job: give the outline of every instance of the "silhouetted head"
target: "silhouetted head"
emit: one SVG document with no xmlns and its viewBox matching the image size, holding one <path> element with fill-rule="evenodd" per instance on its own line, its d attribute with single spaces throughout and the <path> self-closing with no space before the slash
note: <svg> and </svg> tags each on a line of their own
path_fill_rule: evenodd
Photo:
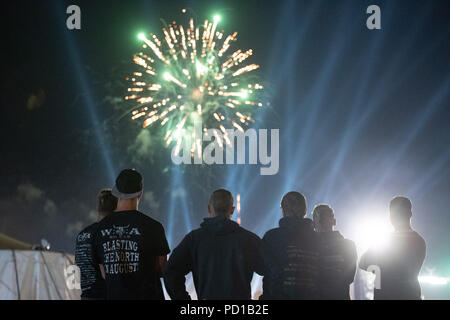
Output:
<svg viewBox="0 0 450 320">
<path fill-rule="evenodd" d="M 102 189 L 99 193 L 97 199 L 98 197 L 97 209 L 99 216 L 99 220 L 103 219 L 105 217 L 116 210 L 118 199 L 111 193 L 111 189 Z"/>
<path fill-rule="evenodd" d="M 283 217 L 297 217 L 304 218 L 306 214 L 306 198 L 301 193 L 294 191 L 286 193 L 283 197 L 281 201 L 281 205 Z"/>
<path fill-rule="evenodd" d="M 333 231 L 333 228 L 336 224 L 336 222 L 333 209 L 329 206 L 325 204 L 321 204 L 316 206 L 315 207 L 312 214 L 314 223 L 314 228 L 316 232 L 328 232 Z"/>
<path fill-rule="evenodd" d="M 395 229 L 395 230 L 410 229 L 410 223 L 412 215 L 412 205 L 411 201 L 407 198 L 402 196 L 397 196 L 392 199 L 390 203 L 390 219 L 391 223 Z"/>
<path fill-rule="evenodd" d="M 116 182 L 112 189 L 112 194 L 118 198 L 117 211 L 132 210 L 137 210 L 139 202 L 143 194 L 143 181 L 142 177 L 140 173 L 134 169 L 125 169 L 121 171 L 116 180 Z"/>
<path fill-rule="evenodd" d="M 213 217 L 218 217 L 216 216 L 224 217 L 228 219 L 231 218 L 235 208 L 233 205 L 234 201 L 232 194 L 227 190 L 223 189 L 220 189 L 213 192 L 210 199 L 208 206 L 208 210 L 209 214 Z"/>
</svg>

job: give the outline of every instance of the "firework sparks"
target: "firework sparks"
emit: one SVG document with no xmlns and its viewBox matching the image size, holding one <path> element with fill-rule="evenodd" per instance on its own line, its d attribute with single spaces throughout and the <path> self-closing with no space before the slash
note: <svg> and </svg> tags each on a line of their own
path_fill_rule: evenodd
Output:
<svg viewBox="0 0 450 320">
<path fill-rule="evenodd" d="M 194 123 L 201 121 L 205 132 L 207 127 L 220 129 L 224 134 L 225 143 L 230 144 L 224 125 L 243 131 L 245 127 L 254 122 L 251 115 L 257 108 L 264 104 L 258 100 L 264 87 L 250 78 L 249 73 L 259 68 L 258 64 L 247 64 L 247 60 L 253 53 L 252 49 L 231 51 L 232 43 L 237 40 L 237 31 L 225 37 L 223 31 L 218 31 L 219 16 L 215 16 L 213 21 L 205 20 L 202 25 L 196 26 L 192 17 L 185 26 L 178 25 L 175 21 L 162 28 L 162 34 L 158 36 L 154 34 L 139 34 L 139 38 L 142 42 L 143 51 L 135 55 L 133 61 L 140 69 L 125 79 L 131 83 L 125 100 L 134 102 L 131 119 L 143 121 L 143 128 L 159 123 L 164 129 L 164 140 L 166 145 L 175 144 L 175 150 L 179 150 L 183 139 L 189 137 L 192 142 L 191 155 L 200 150 L 200 139 L 195 137 Z M 214 130 L 219 145 L 223 147 L 221 139 Z"/>
</svg>

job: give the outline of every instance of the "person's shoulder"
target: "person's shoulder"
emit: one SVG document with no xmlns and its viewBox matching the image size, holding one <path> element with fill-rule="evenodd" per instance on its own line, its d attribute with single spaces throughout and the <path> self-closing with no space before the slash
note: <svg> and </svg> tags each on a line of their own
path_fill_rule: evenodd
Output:
<svg viewBox="0 0 450 320">
<path fill-rule="evenodd" d="M 87 226 L 81 231 L 79 232 L 81 233 L 86 232 L 90 232 L 94 231 L 98 228 L 99 224 L 98 222 L 95 222 Z"/>
<path fill-rule="evenodd" d="M 137 212 L 138 218 L 141 219 L 143 223 L 147 224 L 149 226 L 156 228 L 160 228 L 164 229 L 162 223 L 148 215 L 142 212 L 138 211 Z"/>
<path fill-rule="evenodd" d="M 413 232 L 414 236 L 415 236 L 419 239 L 423 241 L 425 241 L 421 234 L 414 230 Z"/>
<path fill-rule="evenodd" d="M 262 239 L 259 236 L 252 232 L 241 226 L 239 226 L 239 230 L 244 234 L 245 234 L 245 236 L 254 241 L 259 241 Z"/>
<path fill-rule="evenodd" d="M 87 245 L 94 245 L 96 240 L 96 233 L 98 229 L 98 223 L 96 222 L 92 224 L 87 226 L 77 234 L 75 243 L 76 251 L 78 251 L 82 246 Z"/>
<path fill-rule="evenodd" d="M 356 248 L 356 245 L 354 241 L 350 239 L 346 238 L 343 238 L 342 240 L 345 245 L 349 247 L 353 247 Z"/>
<path fill-rule="evenodd" d="M 357 254 L 357 249 L 356 245 L 354 241 L 346 238 L 344 238 L 343 241 L 345 250 L 350 254 L 355 255 Z"/>
<path fill-rule="evenodd" d="M 114 221 L 116 217 L 116 212 L 111 212 L 98 222 L 97 223 L 95 229 L 97 230 L 103 226 L 106 225 L 111 222 L 115 222 Z"/>
<path fill-rule="evenodd" d="M 273 237 L 277 236 L 281 231 L 282 230 L 278 227 L 276 227 L 271 229 L 270 229 L 264 234 L 263 239 L 266 240 L 271 239 Z"/>
<path fill-rule="evenodd" d="M 193 236 L 204 233 L 206 231 L 202 228 L 201 227 L 194 229 L 187 233 L 186 236 Z"/>
<path fill-rule="evenodd" d="M 94 234 L 97 230 L 99 224 L 96 222 L 87 226 L 83 229 L 77 234 L 77 241 L 81 241 L 85 240 L 90 237 L 87 235 L 91 235 Z"/>
<path fill-rule="evenodd" d="M 147 222 L 152 223 L 159 224 L 161 223 L 154 218 L 153 218 L 148 214 L 140 211 L 136 211 L 137 216 Z"/>
<path fill-rule="evenodd" d="M 197 239 L 201 239 L 205 233 L 205 232 L 206 231 L 201 228 L 197 228 L 195 229 L 194 229 L 189 232 L 184 236 L 184 240 L 191 241 L 193 241 Z"/>
<path fill-rule="evenodd" d="M 205 237 L 206 233 L 202 228 L 198 228 L 193 230 L 192 230 L 186 234 L 184 236 L 178 245 L 182 242 L 186 244 L 187 242 L 190 246 L 191 245 L 198 243 L 204 242 Z"/>
<path fill-rule="evenodd" d="M 413 231 L 414 236 L 417 242 L 422 245 L 425 246 L 426 246 L 426 242 L 424 238 L 416 231 Z"/>
<path fill-rule="evenodd" d="M 399 238 L 405 239 L 409 241 L 413 241 L 417 243 L 421 243 L 425 244 L 425 240 L 417 231 L 413 230 L 409 230 L 409 231 L 396 232 L 395 235 Z"/>
</svg>

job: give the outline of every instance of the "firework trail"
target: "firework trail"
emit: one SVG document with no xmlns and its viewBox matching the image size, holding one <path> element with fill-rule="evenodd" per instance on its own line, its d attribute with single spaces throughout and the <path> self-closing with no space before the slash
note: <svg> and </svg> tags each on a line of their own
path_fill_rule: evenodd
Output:
<svg viewBox="0 0 450 320">
<path fill-rule="evenodd" d="M 225 37 L 223 31 L 218 31 L 219 16 L 215 16 L 213 21 L 205 20 L 201 26 L 196 26 L 192 17 L 186 26 L 178 25 L 175 21 L 162 28 L 162 40 L 155 34 L 139 34 L 143 50 L 134 56 L 134 62 L 140 69 L 125 79 L 131 83 L 125 100 L 133 101 L 131 119 L 143 121 L 143 128 L 158 124 L 163 131 L 165 145 L 175 144 L 177 154 L 183 140 L 189 140 L 191 155 L 197 154 L 201 156 L 201 138 L 195 136 L 194 123 L 202 122 L 203 134 L 207 134 L 207 128 L 213 128 L 215 138 L 220 147 L 230 142 L 225 128 L 235 128 L 244 132 L 243 127 L 255 122 L 250 115 L 263 104 L 260 100 L 263 86 L 256 82 L 257 78 L 249 76 L 249 72 L 259 69 L 259 65 L 247 63 L 247 59 L 253 54 L 252 50 L 230 50 L 231 44 L 237 40 L 237 31 Z"/>
</svg>

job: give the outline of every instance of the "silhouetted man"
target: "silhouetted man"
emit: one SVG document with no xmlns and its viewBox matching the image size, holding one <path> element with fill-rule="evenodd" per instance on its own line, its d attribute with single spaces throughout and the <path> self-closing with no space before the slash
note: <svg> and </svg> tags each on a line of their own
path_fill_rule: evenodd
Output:
<svg viewBox="0 0 450 320">
<path fill-rule="evenodd" d="M 353 241 L 346 239 L 337 231 L 333 230 L 336 223 L 333 209 L 327 205 L 317 205 L 313 211 L 314 230 L 318 233 L 320 246 L 319 265 L 319 278 L 320 298 L 328 300 L 350 300 L 349 287 L 354 279 L 356 269 L 357 257 L 356 247 Z"/>
<path fill-rule="evenodd" d="M 167 260 L 167 255 L 170 251 L 167 242 L 163 226 L 155 220 L 138 211 L 139 202 L 143 194 L 143 184 L 141 175 L 134 169 L 125 169 L 120 173 L 112 190 L 112 194 L 118 198 L 117 210 L 105 218 L 100 223 L 95 238 L 95 244 L 96 258 L 105 276 L 107 299 L 146 299 L 163 300 L 164 296 L 160 279 Z"/>
<path fill-rule="evenodd" d="M 315 299 L 319 298 L 318 282 L 318 265 L 319 245 L 317 236 L 314 231 L 310 219 L 305 219 L 306 211 L 306 199 L 302 194 L 292 191 L 283 196 L 281 206 L 283 217 L 279 222 L 279 227 L 268 231 L 263 238 L 264 250 L 266 254 L 266 263 L 268 271 L 263 280 L 263 294 L 260 299 Z"/>
<path fill-rule="evenodd" d="M 92 251 L 93 239 L 98 227 L 100 221 L 115 210 L 117 205 L 117 198 L 113 196 L 110 189 L 103 189 L 99 192 L 97 205 L 98 217 L 97 222 L 94 223 L 88 226 L 79 233 L 76 240 L 75 259 L 76 264 L 80 270 L 81 290 L 82 291 L 81 298 L 82 300 L 105 299 L 106 295 L 105 282 L 102 276 L 100 268 L 98 264 L 93 261 Z"/>
<path fill-rule="evenodd" d="M 185 288 L 185 275 L 192 271 L 194 283 L 199 300 L 210 299 L 251 299 L 251 282 L 254 271 L 262 275 L 264 267 L 261 254 L 261 241 L 259 237 L 241 227 L 235 222 L 230 219 L 234 211 L 233 198 L 229 191 L 221 189 L 216 191 L 211 195 L 208 207 L 210 218 L 205 218 L 200 228 L 189 233 L 173 251 L 170 257 L 164 279 L 167 291 L 172 299 L 179 300 L 191 299 Z"/>
<path fill-rule="evenodd" d="M 386 245 L 380 249 L 371 248 L 362 256 L 359 265 L 360 268 L 365 270 L 374 268 L 379 268 L 379 276 L 380 284 L 379 288 L 375 288 L 374 295 L 374 300 L 386 300 L 390 299 L 403 300 L 414 300 L 421 299 L 421 290 L 418 278 L 426 253 L 426 244 L 423 238 L 411 228 L 412 205 L 409 199 L 404 197 L 395 197 L 390 203 L 390 220 L 395 230 L 390 237 Z"/>
</svg>

